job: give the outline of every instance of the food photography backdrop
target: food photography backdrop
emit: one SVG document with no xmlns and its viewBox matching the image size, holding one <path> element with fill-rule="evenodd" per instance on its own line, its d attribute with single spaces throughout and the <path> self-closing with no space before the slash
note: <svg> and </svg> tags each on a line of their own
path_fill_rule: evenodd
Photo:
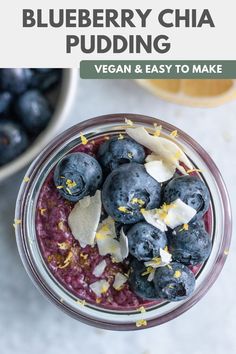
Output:
<svg viewBox="0 0 236 354">
<path fill-rule="evenodd" d="M 234 234 L 232 240 L 232 244 L 227 261 L 217 281 L 202 300 L 184 314 L 168 323 L 157 327 L 136 332 L 115 332 L 102 330 L 87 326 L 70 318 L 60 311 L 41 295 L 31 282 L 24 269 L 17 251 L 13 226 L 15 201 L 21 181 L 26 170 L 24 169 L 0 183 L 0 349 L 0 354 L 54 354 L 59 353 L 82 354 L 168 354 L 172 353 L 179 354 L 187 353 L 196 354 L 223 353 L 232 354 L 236 352 L 236 339 L 235 335 L 236 319 L 235 295 L 236 291 L 235 263 L 236 255 Z M 193 137 L 210 155 L 216 163 L 220 170 L 227 186 L 233 209 L 233 219 L 236 205 L 236 100 L 221 105 L 215 108 L 199 108 L 180 105 L 163 100 L 131 80 L 84 80 L 78 79 L 77 89 L 73 106 L 61 129 L 63 131 L 70 126 L 89 118 L 104 114 L 115 113 L 135 113 L 153 116 L 159 118 L 175 125 Z"/>
</svg>

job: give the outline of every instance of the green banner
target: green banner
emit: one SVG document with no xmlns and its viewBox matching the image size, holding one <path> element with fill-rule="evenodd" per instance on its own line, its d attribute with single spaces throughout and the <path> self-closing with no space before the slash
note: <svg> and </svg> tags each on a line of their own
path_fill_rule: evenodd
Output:
<svg viewBox="0 0 236 354">
<path fill-rule="evenodd" d="M 80 66 L 80 77 L 83 79 L 182 79 L 180 78 L 189 79 L 232 79 L 236 78 L 236 61 L 219 61 L 221 60 L 207 61 L 202 60 L 196 61 L 186 61 L 182 60 L 168 61 L 140 61 L 136 60 L 124 61 L 123 60 L 119 61 L 106 60 L 102 61 L 89 60 L 87 61 L 81 61 Z"/>
</svg>

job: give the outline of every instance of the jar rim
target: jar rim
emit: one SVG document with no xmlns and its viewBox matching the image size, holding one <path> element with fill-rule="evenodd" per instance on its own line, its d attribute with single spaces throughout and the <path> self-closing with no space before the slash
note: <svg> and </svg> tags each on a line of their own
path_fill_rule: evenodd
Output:
<svg viewBox="0 0 236 354">
<path fill-rule="evenodd" d="M 228 194 L 224 182 L 220 173 L 214 162 L 206 151 L 193 139 L 187 134 L 169 123 L 163 121 L 149 116 L 135 114 L 117 113 L 118 114 L 103 115 L 78 123 L 59 135 L 49 144 L 45 148 L 38 157 L 31 165 L 26 174 L 29 179 L 28 183 L 22 182 L 16 204 L 15 219 L 23 221 L 16 226 L 16 236 L 18 249 L 25 268 L 34 283 L 44 295 L 68 314 L 84 323 L 103 328 L 117 330 L 131 330 L 138 329 L 135 324 L 130 322 L 124 323 L 115 323 L 94 318 L 79 311 L 75 312 L 68 303 L 61 302 L 61 300 L 41 275 L 34 261 L 30 247 L 30 236 L 27 229 L 26 221 L 28 209 L 26 207 L 31 201 L 32 192 L 35 187 L 35 183 L 43 168 L 53 154 L 56 154 L 63 144 L 67 144 L 69 140 L 74 141 L 76 134 L 92 129 L 93 133 L 103 125 L 112 127 L 125 126 L 124 121 L 126 118 L 137 124 L 153 128 L 154 123 L 162 125 L 165 130 L 169 132 L 177 129 L 182 142 L 184 142 L 188 148 L 197 153 L 207 167 L 209 176 L 214 180 L 216 192 L 221 203 L 218 207 L 221 213 L 222 222 L 220 239 L 218 252 L 211 270 L 204 279 L 205 283 L 200 289 L 189 298 L 181 302 L 179 306 L 157 318 L 153 318 L 149 320 L 147 326 L 142 328 L 149 328 L 166 322 L 182 314 L 200 300 L 214 283 L 223 267 L 227 256 L 226 252 L 229 248 L 231 239 L 232 227 L 232 222 L 231 209 Z"/>
</svg>

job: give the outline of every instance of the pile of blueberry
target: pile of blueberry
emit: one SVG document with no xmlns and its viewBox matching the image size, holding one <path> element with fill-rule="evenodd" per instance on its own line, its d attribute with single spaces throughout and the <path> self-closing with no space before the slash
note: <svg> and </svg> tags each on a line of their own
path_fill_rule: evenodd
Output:
<svg viewBox="0 0 236 354">
<path fill-rule="evenodd" d="M 130 275 L 129 282 L 131 288 L 140 298 L 149 300 L 164 299 L 171 301 L 177 301 L 186 298 L 193 292 L 195 284 L 195 277 L 190 267 L 203 263 L 209 256 L 212 248 L 210 236 L 207 232 L 202 218 L 209 208 L 210 194 L 204 182 L 197 177 L 188 175 L 181 176 L 177 174 L 170 180 L 162 184 L 158 182 L 147 173 L 144 166 L 146 154 L 144 147 L 127 137 L 114 137 L 101 144 L 95 157 L 81 152 L 68 154 L 57 165 L 54 174 L 54 180 L 56 187 L 60 186 L 59 193 L 69 201 L 75 202 L 86 196 L 94 194 L 97 189 L 102 189 L 102 202 L 105 215 L 114 218 L 118 231 L 122 225 L 128 238 L 129 248 Z M 165 203 L 169 204 L 178 198 L 196 210 L 196 214 L 187 226 L 182 225 L 164 232 L 148 223 L 144 219 L 141 209 L 145 208 L 146 210 L 158 208 Z M 155 270 L 154 278 L 150 281 L 145 263 L 161 256 L 159 251 L 167 248 L 172 255 L 172 262 Z M 68 189 L 68 179 L 71 183 Z"/>
<path fill-rule="evenodd" d="M 53 110 L 47 97 L 50 90 L 60 82 L 62 71 L 59 69 L 19 69 L 0 69 L 0 166 L 4 165 L 19 156 L 41 132 L 47 125 L 53 113 Z"/>
</svg>

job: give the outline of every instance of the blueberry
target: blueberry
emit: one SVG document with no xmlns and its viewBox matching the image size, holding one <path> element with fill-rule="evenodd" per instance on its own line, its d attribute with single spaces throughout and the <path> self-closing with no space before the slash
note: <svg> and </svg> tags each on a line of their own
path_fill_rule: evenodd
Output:
<svg viewBox="0 0 236 354">
<path fill-rule="evenodd" d="M 12 100 L 12 96 L 11 93 L 10 93 L 6 91 L 7 92 L 1 92 L 0 95 L 0 114 L 6 113 L 8 110 L 10 106 Z"/>
<path fill-rule="evenodd" d="M 170 251 L 172 254 L 173 259 L 186 265 L 194 265 L 199 264 L 205 261 L 209 257 L 211 250 L 212 246 L 210 238 L 210 235 L 206 232 L 201 223 L 190 223 L 188 226 L 188 230 L 184 230 L 182 226 L 175 228 L 169 236 L 168 239 L 169 241 Z"/>
<path fill-rule="evenodd" d="M 124 138 L 120 139 L 120 138 L 115 137 L 100 145 L 98 152 L 98 159 L 102 166 L 107 170 L 112 170 L 118 167 L 119 165 L 131 162 L 144 163 L 145 157 L 145 153 L 144 148 L 133 140 L 129 138 Z"/>
<path fill-rule="evenodd" d="M 69 154 L 62 158 L 57 165 L 54 172 L 54 182 L 60 194 L 66 199 L 73 202 L 76 202 L 84 197 L 89 195 L 92 196 L 100 186 L 102 181 L 102 170 L 99 164 L 96 159 L 89 155 L 85 153 L 78 152 Z"/>
<path fill-rule="evenodd" d="M 39 134 L 47 125 L 52 115 L 51 109 L 47 100 L 39 91 L 35 90 L 29 90 L 19 97 L 15 105 L 15 111 L 20 120 L 28 132 L 35 135 Z"/>
<path fill-rule="evenodd" d="M 159 207 L 160 203 L 160 194 L 161 188 L 160 184 L 147 173 L 143 165 L 136 163 L 130 163 L 121 165 L 110 173 L 104 183 L 102 190 L 102 200 L 104 208 L 108 215 L 115 219 L 115 221 L 125 224 L 131 224 L 143 220 L 143 216 L 141 212 L 141 208 L 151 209 Z"/>
<path fill-rule="evenodd" d="M 147 279 L 148 275 L 143 275 L 144 272 L 145 274 L 146 268 L 143 263 L 138 261 L 135 259 L 131 260 L 130 268 L 129 285 L 133 292 L 138 296 L 143 299 L 150 300 L 157 300 L 158 298 L 154 285 L 152 281 L 150 283 Z"/>
<path fill-rule="evenodd" d="M 0 121 L 0 166 L 5 164 L 9 162 L 15 158 L 19 155 L 27 148 L 28 144 L 28 139 L 26 134 L 22 128 L 16 123 L 9 120 L 3 119 L 1 120 Z"/>
<path fill-rule="evenodd" d="M 37 88 L 38 90 L 45 91 L 51 88 L 57 84 L 58 84 L 62 76 L 62 72 L 61 69 L 35 69 L 31 81 L 31 87 L 33 88 Z"/>
<path fill-rule="evenodd" d="M 194 275 L 186 266 L 182 264 L 177 262 L 173 262 L 166 266 L 157 268 L 154 276 L 154 280 L 153 280 L 156 291 L 160 298 L 170 301 L 179 301 L 184 299 L 188 297 L 193 293 L 195 285 L 195 279 Z"/>
<path fill-rule="evenodd" d="M 20 94 L 27 90 L 28 87 L 32 76 L 32 73 L 30 69 L 26 69 L 16 68 L 14 69 L 1 69 L 0 72 L 0 87 L 2 91 L 8 91 L 11 93 L 16 94 Z"/>
<path fill-rule="evenodd" d="M 183 176 L 177 177 L 171 180 L 166 186 L 164 190 L 163 202 L 169 204 L 179 198 L 185 203 L 196 210 L 197 214 L 195 216 L 191 221 L 199 220 L 205 213 L 209 209 L 210 196 L 209 192 L 204 182 L 197 177 L 193 176 Z"/>
<path fill-rule="evenodd" d="M 53 70 L 54 69 L 48 68 L 38 68 L 34 69 L 36 72 L 45 73 L 47 73 Z"/>
<path fill-rule="evenodd" d="M 157 228 L 145 222 L 139 222 L 130 228 L 127 234 L 130 254 L 139 260 L 147 261 L 151 259 L 160 255 L 160 248 L 164 249 L 167 244 L 167 239 L 166 234 Z"/>
</svg>

